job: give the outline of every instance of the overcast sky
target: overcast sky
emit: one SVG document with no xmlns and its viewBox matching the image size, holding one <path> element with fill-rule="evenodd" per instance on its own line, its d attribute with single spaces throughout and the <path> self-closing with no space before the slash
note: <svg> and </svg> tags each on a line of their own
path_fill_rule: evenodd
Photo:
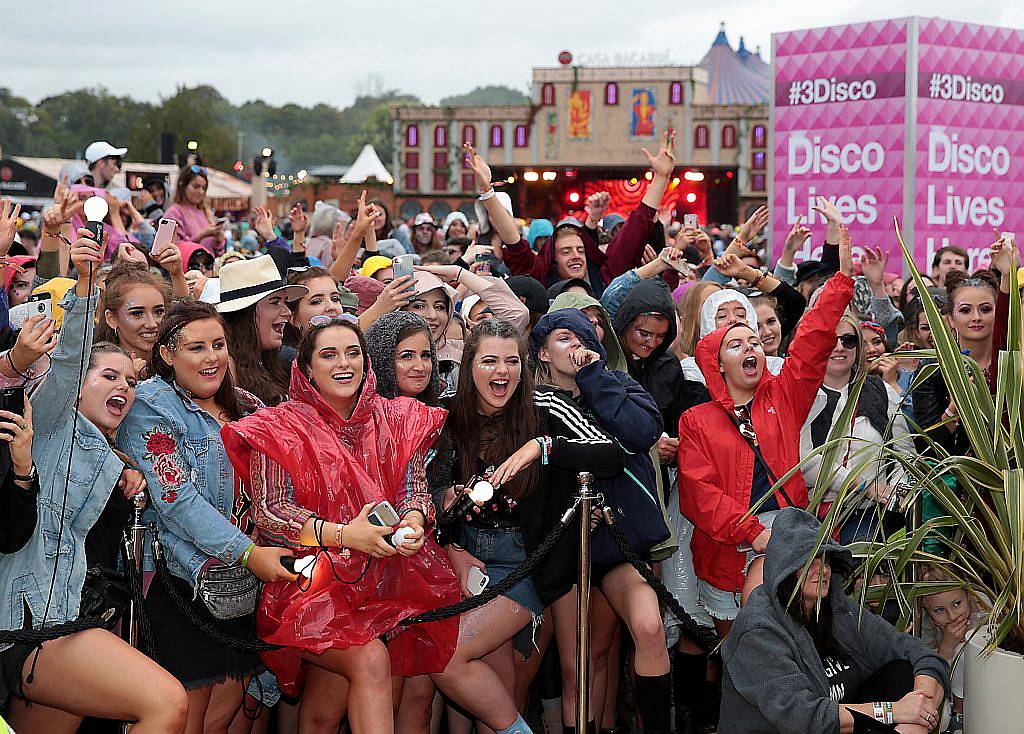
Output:
<svg viewBox="0 0 1024 734">
<path fill-rule="evenodd" d="M 102 84 L 114 93 L 152 101 L 171 94 L 177 85 L 211 84 L 235 104 L 259 98 L 271 103 L 328 104 L 346 107 L 370 81 L 416 95 L 428 103 L 487 84 L 502 84 L 527 92 L 532 66 L 555 65 L 558 52 L 567 48 L 577 56 L 667 52 L 674 63 L 692 64 L 704 54 L 723 20 L 734 48 L 743 34 L 751 51 L 758 44 L 768 59 L 771 32 L 908 15 L 923 15 L 1024 28 L 1024 1 L 998 0 L 912 2 L 908 0 L 835 0 L 823 4 L 801 0 L 717 0 L 701 3 L 672 0 L 589 0 L 569 4 L 558 0 L 406 0 L 357 4 L 346 0 L 150 0 L 89 2 L 52 0 L 11 4 L 6 15 L 0 84 L 33 101 L 67 90 Z"/>
</svg>

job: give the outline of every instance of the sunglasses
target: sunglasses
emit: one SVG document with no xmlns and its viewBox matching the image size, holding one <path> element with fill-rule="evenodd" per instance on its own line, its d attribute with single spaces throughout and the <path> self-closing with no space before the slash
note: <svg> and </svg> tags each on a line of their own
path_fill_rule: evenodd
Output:
<svg viewBox="0 0 1024 734">
<path fill-rule="evenodd" d="M 201 175 L 205 176 L 207 175 L 207 171 L 204 167 L 197 165 L 191 165 L 190 169 L 192 173 Z"/>
<path fill-rule="evenodd" d="M 837 340 L 844 348 L 851 349 L 856 349 L 858 345 L 858 339 L 856 334 L 843 334 L 837 336 Z"/>
<path fill-rule="evenodd" d="M 341 316 L 335 317 L 324 315 L 316 315 L 310 318 L 309 325 L 313 327 L 324 327 L 332 325 L 351 324 L 358 324 L 358 318 L 348 313 L 343 313 Z"/>
</svg>

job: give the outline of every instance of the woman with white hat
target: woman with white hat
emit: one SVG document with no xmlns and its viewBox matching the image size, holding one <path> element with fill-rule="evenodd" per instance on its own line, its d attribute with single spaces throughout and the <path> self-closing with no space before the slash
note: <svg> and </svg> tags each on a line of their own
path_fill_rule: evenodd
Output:
<svg viewBox="0 0 1024 734">
<path fill-rule="evenodd" d="M 291 312 L 287 304 L 300 298 L 309 291 L 304 285 L 287 285 L 269 254 L 254 259 L 232 262 L 222 267 L 220 273 L 220 301 L 216 308 L 224 316 L 236 385 L 254 394 L 267 405 L 275 405 L 285 399 L 287 393 L 288 377 L 279 355 L 283 340 L 285 327 L 291 318 Z"/>
</svg>

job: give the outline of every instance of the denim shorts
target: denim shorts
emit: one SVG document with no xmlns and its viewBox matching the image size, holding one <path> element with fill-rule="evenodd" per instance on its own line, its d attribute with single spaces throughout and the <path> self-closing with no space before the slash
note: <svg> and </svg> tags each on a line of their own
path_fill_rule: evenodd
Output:
<svg viewBox="0 0 1024 734">
<path fill-rule="evenodd" d="M 485 565 L 489 581 L 488 588 L 492 588 L 503 580 L 527 559 L 521 530 L 517 528 L 483 528 L 463 523 L 461 534 L 461 543 L 466 550 Z M 526 608 L 535 616 L 542 615 L 544 608 L 531 580 L 527 577 L 505 592 L 504 596 Z"/>
<path fill-rule="evenodd" d="M 698 598 L 700 603 L 714 619 L 730 621 L 735 619 L 738 613 L 742 596 L 742 591 L 728 591 L 720 589 L 703 580 L 698 581 Z M 758 520 L 766 529 L 771 528 L 778 510 L 772 510 L 757 515 Z M 754 560 L 765 555 L 751 550 L 747 550 L 744 568 L 744 576 Z"/>
</svg>

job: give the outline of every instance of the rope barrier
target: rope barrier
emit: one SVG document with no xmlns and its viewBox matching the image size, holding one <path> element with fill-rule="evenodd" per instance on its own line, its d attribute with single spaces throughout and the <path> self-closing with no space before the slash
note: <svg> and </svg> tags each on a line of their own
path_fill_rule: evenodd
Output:
<svg viewBox="0 0 1024 734">
<path fill-rule="evenodd" d="M 470 597 L 453 604 L 405 618 L 391 632 L 398 631 L 409 626 L 434 622 L 465 613 L 489 603 L 529 576 L 544 559 L 570 526 L 577 509 L 574 505 L 562 517 L 537 548 L 526 560 L 499 583 L 477 596 Z M 628 540 L 616 524 L 611 509 L 605 506 L 602 515 L 613 539 L 626 560 L 654 590 L 660 602 L 670 608 L 680 622 L 683 633 L 704 650 L 711 651 L 719 644 L 714 632 L 697 624 L 656 576 L 644 560 L 629 547 Z M 244 652 L 256 653 L 280 649 L 282 646 L 264 642 L 258 639 L 246 639 L 224 633 L 196 614 L 177 589 L 162 553 L 155 553 L 157 574 L 175 605 L 187 620 L 217 644 Z M 85 618 L 36 630 L 0 631 L 0 644 L 13 643 L 36 644 L 104 625 L 100 618 Z M 148 616 L 143 611 L 139 618 L 143 651 L 152 657 L 155 648 Z M 132 596 L 141 611 L 141 579 L 129 569 L 127 575 Z"/>
</svg>

